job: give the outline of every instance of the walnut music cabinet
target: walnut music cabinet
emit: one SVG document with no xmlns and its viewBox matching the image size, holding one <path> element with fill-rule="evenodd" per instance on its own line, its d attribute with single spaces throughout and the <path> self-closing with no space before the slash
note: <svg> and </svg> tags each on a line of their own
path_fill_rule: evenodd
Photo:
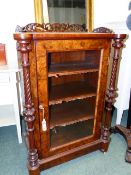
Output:
<svg viewBox="0 0 131 175">
<path fill-rule="evenodd" d="M 99 33 L 59 32 L 22 32 L 14 34 L 14 39 L 17 40 L 17 49 L 22 60 L 24 80 L 25 102 L 24 119 L 27 126 L 27 132 L 26 139 L 28 150 L 28 169 L 30 175 L 40 175 L 40 171 L 67 161 L 96 150 L 100 150 L 106 152 L 108 149 L 110 138 L 109 128 L 110 128 L 112 104 L 116 94 L 115 83 L 119 53 L 123 45 L 123 39 L 127 36 L 124 34 Z M 114 51 L 112 68 L 110 80 L 108 89 L 107 87 L 108 67 L 111 48 Z M 105 103 L 106 105 L 106 113 L 105 110 Z"/>
</svg>

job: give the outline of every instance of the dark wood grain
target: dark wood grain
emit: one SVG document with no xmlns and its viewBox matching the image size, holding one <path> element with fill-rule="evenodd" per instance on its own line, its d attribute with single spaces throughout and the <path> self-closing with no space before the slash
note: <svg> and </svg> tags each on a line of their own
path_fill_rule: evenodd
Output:
<svg viewBox="0 0 131 175">
<path fill-rule="evenodd" d="M 113 60 L 111 74 L 109 86 L 108 90 L 107 88 L 106 96 L 105 101 L 106 99 L 106 115 L 104 123 L 104 126 L 102 134 L 103 143 L 102 146 L 102 151 L 106 151 L 108 148 L 108 144 L 109 146 L 108 142 L 110 142 L 110 133 L 109 128 L 110 130 L 111 119 L 112 105 L 116 96 L 117 96 L 116 91 L 115 83 L 116 81 L 117 69 L 118 65 L 118 61 L 120 58 L 120 51 L 123 46 L 123 39 L 122 39 L 118 37 L 119 38 L 114 38 L 114 43 L 113 41 L 112 47 L 114 47 Z"/>
<path fill-rule="evenodd" d="M 37 149 L 35 148 L 34 131 L 34 125 L 35 115 L 34 117 L 35 111 L 34 106 L 32 102 L 31 87 L 30 74 L 29 53 L 31 50 L 30 40 L 28 37 L 28 40 L 21 40 L 18 42 L 17 49 L 21 52 L 22 62 L 23 71 L 24 85 L 25 100 L 25 104 L 24 108 L 25 108 L 23 112 L 25 122 L 27 127 L 26 127 L 28 142 L 28 166 L 32 168 L 37 169 L 39 167 L 38 158 Z"/>
</svg>

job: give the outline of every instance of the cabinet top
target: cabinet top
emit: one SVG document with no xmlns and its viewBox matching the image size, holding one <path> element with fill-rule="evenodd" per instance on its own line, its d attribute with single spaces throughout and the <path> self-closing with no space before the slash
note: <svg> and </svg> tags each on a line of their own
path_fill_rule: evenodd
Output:
<svg viewBox="0 0 131 175">
<path fill-rule="evenodd" d="M 57 32 L 39 32 L 41 33 L 35 32 L 21 32 L 19 33 L 14 33 L 14 35 L 13 35 L 15 40 L 56 40 L 73 39 L 122 39 L 126 38 L 126 34 L 122 34 L 106 33 L 88 33 L 86 32 L 82 33 L 84 32 L 80 33 L 82 32 L 77 33 Z"/>
</svg>

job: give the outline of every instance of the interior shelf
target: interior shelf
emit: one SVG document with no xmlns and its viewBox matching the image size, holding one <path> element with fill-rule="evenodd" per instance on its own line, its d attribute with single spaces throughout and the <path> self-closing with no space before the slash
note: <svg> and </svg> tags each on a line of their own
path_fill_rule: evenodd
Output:
<svg viewBox="0 0 131 175">
<path fill-rule="evenodd" d="M 78 122 L 87 120 L 92 119 L 94 118 L 95 108 L 95 97 L 91 98 L 82 100 L 77 100 L 72 102 L 59 104 L 57 105 L 51 106 L 51 114 L 50 125 L 50 129 L 54 129 L 52 128 L 59 126 L 64 126 L 76 123 Z"/>
<path fill-rule="evenodd" d="M 83 62 L 85 61 L 80 62 L 76 61 L 78 62 L 68 63 L 66 63 L 52 64 L 49 69 L 48 77 L 56 77 L 66 75 L 80 74 L 90 72 L 98 72 L 99 68 L 98 70 L 98 65 L 90 64 L 87 62 Z"/>
<path fill-rule="evenodd" d="M 86 83 L 88 82 L 82 81 L 77 81 L 79 82 L 75 81 L 77 82 L 72 82 L 64 84 L 60 84 L 60 85 L 53 86 L 50 88 L 49 99 L 49 105 L 59 104 L 63 102 L 67 102 L 72 101 L 78 99 L 84 99 L 84 98 L 96 96 L 96 88 L 93 87 L 88 84 Z"/>
<path fill-rule="evenodd" d="M 51 130 L 51 148 L 53 148 L 70 142 L 86 137 L 91 136 L 93 133 L 93 129 L 94 121 L 95 120 L 91 119 L 90 120 L 77 123 L 76 123 L 72 125 L 68 125 L 65 127 L 57 127 L 55 131 Z"/>
</svg>

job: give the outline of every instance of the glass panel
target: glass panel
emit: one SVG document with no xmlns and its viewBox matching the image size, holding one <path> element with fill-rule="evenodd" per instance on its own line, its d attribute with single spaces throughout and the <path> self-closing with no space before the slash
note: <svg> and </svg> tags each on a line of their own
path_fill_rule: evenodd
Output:
<svg viewBox="0 0 131 175">
<path fill-rule="evenodd" d="M 96 100 L 99 69 L 101 50 L 90 50 L 84 51 L 72 51 L 48 53 L 48 77 L 49 99 L 50 126 L 50 143 L 52 148 L 63 145 L 70 142 L 89 137 L 93 134 L 94 123 L 95 111 Z"/>
<path fill-rule="evenodd" d="M 51 130 L 51 148 L 52 148 L 68 143 L 82 138 L 85 137 L 89 136 L 93 134 L 93 129 L 94 121 L 92 120 L 87 120 L 89 121 L 84 121 L 62 127 L 61 126 L 56 128 L 53 130 Z"/>
<path fill-rule="evenodd" d="M 75 24 L 79 24 L 85 26 L 86 22 L 86 15 L 85 0 L 47 0 L 48 5 L 49 21 L 51 23 L 64 23 Z"/>
<path fill-rule="evenodd" d="M 92 72 L 90 71 L 95 72 L 99 70 L 99 68 L 100 57 L 101 51 L 99 50 L 89 50 L 87 51 L 72 51 L 49 53 L 48 56 L 48 65 L 49 77 L 54 76 L 60 74 L 58 75 L 75 74 L 81 73 Z"/>
</svg>

